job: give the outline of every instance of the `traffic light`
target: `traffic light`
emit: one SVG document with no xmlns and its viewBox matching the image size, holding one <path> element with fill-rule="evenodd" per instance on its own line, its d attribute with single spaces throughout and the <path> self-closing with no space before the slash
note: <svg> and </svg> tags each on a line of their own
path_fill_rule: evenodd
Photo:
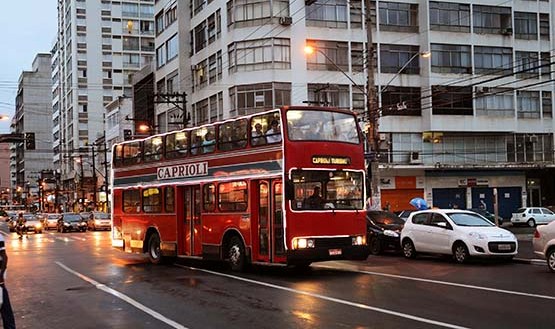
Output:
<svg viewBox="0 0 555 329">
<path fill-rule="evenodd" d="M 125 141 L 133 139 L 132 138 L 132 130 L 128 129 L 124 129 L 123 133 L 124 137 L 124 139 Z"/>
<path fill-rule="evenodd" d="M 33 132 L 27 132 L 29 133 L 25 133 L 25 146 L 27 150 L 35 150 L 35 133 Z"/>
</svg>

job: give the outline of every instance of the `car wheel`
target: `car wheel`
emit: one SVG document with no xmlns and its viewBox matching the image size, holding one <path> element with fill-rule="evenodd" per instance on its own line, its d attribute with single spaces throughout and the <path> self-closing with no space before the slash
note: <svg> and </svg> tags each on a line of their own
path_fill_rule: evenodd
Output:
<svg viewBox="0 0 555 329">
<path fill-rule="evenodd" d="M 372 237 L 370 240 L 369 247 L 370 245 L 370 251 L 372 255 L 377 255 L 381 254 L 382 250 L 380 241 L 378 237 Z"/>
<path fill-rule="evenodd" d="M 460 242 L 459 242 L 457 243 L 456 243 L 453 249 L 453 257 L 456 262 L 460 264 L 464 263 L 469 260 L 468 259 L 469 257 L 469 253 L 468 249 L 464 243 Z"/>
<path fill-rule="evenodd" d="M 531 220 L 530 218 L 527 222 L 527 225 L 530 227 L 535 227 L 536 225 L 536 224 L 535 220 L 531 218 Z"/>
<path fill-rule="evenodd" d="M 233 236 L 230 241 L 228 247 L 227 254 L 228 260 L 230 264 L 231 270 L 239 272 L 243 270 L 245 266 L 245 249 L 243 244 L 241 240 L 238 236 Z"/>
<path fill-rule="evenodd" d="M 148 252 L 149 258 L 151 263 L 156 264 L 160 264 L 162 261 L 162 257 L 160 245 L 160 239 L 159 235 L 155 233 L 155 234 L 151 235 L 149 239 L 148 248 Z"/>
<path fill-rule="evenodd" d="M 415 258 L 416 256 L 416 251 L 413 242 L 409 239 L 405 239 L 402 244 L 402 248 L 403 254 L 405 258 Z"/>
<path fill-rule="evenodd" d="M 546 256 L 547 260 L 547 264 L 550 271 L 555 272 L 555 248 L 552 248 L 552 249 L 548 251 Z"/>
</svg>

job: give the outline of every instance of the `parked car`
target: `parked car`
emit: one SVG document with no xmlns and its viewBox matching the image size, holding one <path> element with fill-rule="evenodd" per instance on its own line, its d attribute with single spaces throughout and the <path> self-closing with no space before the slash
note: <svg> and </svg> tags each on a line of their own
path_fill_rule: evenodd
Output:
<svg viewBox="0 0 555 329">
<path fill-rule="evenodd" d="M 555 220 L 555 213 L 548 209 L 543 207 L 528 207 L 524 208 L 519 208 L 516 212 L 512 214 L 511 221 L 512 225 L 526 224 L 530 227 L 534 227 L 539 224 L 546 224 L 551 222 Z"/>
<path fill-rule="evenodd" d="M 476 208 L 471 208 L 473 209 L 469 209 L 469 210 L 477 213 L 484 217 L 490 221 L 495 224 L 495 215 L 484 209 Z M 502 218 L 499 216 L 497 216 L 499 226 L 503 224 L 503 218 Z"/>
<path fill-rule="evenodd" d="M 367 226 L 367 239 L 371 254 L 377 255 L 386 250 L 400 251 L 400 233 L 405 221 L 393 213 L 385 211 L 373 211 L 371 210 L 366 212 Z"/>
<path fill-rule="evenodd" d="M 510 232 L 495 225 L 481 216 L 471 211 L 450 209 L 432 209 L 412 213 L 401 231 L 401 244 L 405 258 L 413 258 L 419 253 L 429 253 L 451 255 L 457 263 L 464 263 L 471 257 L 499 257 L 511 259 L 517 254 L 518 244 L 516 237 Z"/>
<path fill-rule="evenodd" d="M 397 216 L 406 221 L 412 212 L 417 211 L 415 210 L 401 210 L 403 211 L 396 212 Z"/>
<path fill-rule="evenodd" d="M 79 214 L 75 213 L 64 213 L 58 221 L 57 226 L 57 231 L 63 233 L 72 231 L 76 231 L 85 232 L 87 228 L 87 223 Z"/>
<path fill-rule="evenodd" d="M 92 212 L 87 221 L 87 225 L 89 230 L 95 231 L 100 229 L 103 230 L 110 230 L 111 228 L 111 218 L 110 214 L 101 212 Z"/>
<path fill-rule="evenodd" d="M 27 232 L 33 232 L 39 234 L 43 232 L 43 226 L 41 220 L 40 222 L 40 218 L 33 214 L 24 214 L 23 217 L 25 221 L 25 225 L 24 230 Z"/>
<path fill-rule="evenodd" d="M 548 267 L 552 272 L 555 272 L 555 222 L 552 222 L 547 225 L 537 227 L 533 239 L 533 244 L 534 252 L 539 255 L 546 258 Z"/>
<path fill-rule="evenodd" d="M 57 225 L 58 221 L 62 215 L 60 214 L 52 213 L 48 213 L 50 214 L 45 214 L 44 227 L 47 230 L 53 229 L 57 229 Z"/>
</svg>

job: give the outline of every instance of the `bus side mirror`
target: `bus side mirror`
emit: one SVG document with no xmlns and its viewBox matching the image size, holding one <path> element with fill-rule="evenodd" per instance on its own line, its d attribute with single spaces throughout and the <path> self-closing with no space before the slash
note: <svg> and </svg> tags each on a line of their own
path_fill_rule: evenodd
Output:
<svg viewBox="0 0 555 329">
<path fill-rule="evenodd" d="M 292 181 L 288 180 L 286 180 L 285 185 L 285 199 L 288 200 L 293 200 L 294 198 L 295 193 L 294 192 L 294 185 Z"/>
</svg>

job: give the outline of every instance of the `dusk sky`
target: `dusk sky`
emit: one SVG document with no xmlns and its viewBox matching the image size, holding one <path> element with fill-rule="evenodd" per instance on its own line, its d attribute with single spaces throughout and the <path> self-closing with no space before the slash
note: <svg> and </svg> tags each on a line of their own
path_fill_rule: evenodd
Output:
<svg viewBox="0 0 555 329">
<path fill-rule="evenodd" d="M 3 45 L 0 54 L 0 115 L 10 115 L 10 121 L 0 121 L 0 133 L 8 133 L 10 123 L 15 111 L 15 100 L 19 77 L 22 71 L 31 69 L 32 61 L 37 53 L 49 53 L 54 44 L 57 28 L 57 0 L 19 0 L 15 1 L 3 1 L 0 13 L 0 34 Z"/>
</svg>

